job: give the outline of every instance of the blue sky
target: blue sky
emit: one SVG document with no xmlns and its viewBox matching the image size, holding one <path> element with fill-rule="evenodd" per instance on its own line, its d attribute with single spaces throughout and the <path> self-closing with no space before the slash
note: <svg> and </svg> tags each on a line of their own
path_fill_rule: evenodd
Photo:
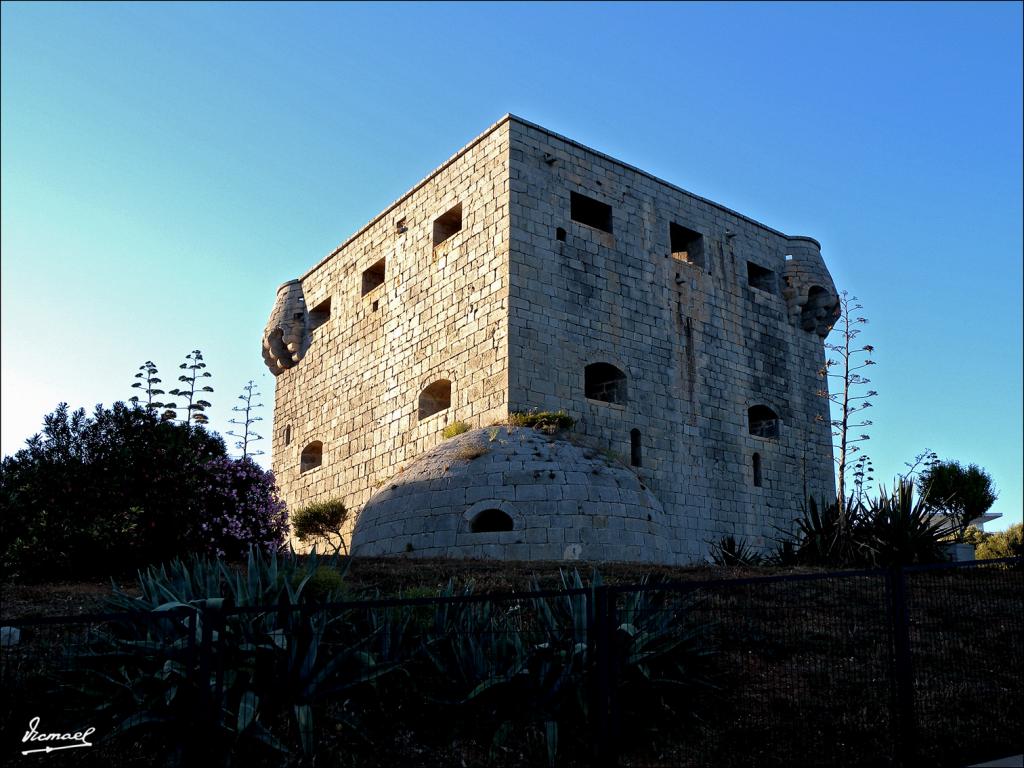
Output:
<svg viewBox="0 0 1024 768">
<path fill-rule="evenodd" d="M 243 383 L 253 377 L 265 392 L 264 427 L 270 423 L 274 384 L 258 353 L 261 333 L 279 283 L 299 275 L 503 113 L 513 112 L 791 234 L 818 238 L 837 285 L 860 297 L 870 322 L 861 339 L 876 346 L 872 440 L 866 445 L 879 479 L 892 477 L 923 449 L 989 469 L 1000 491 L 998 529 L 1022 518 L 1022 5 L 1018 3 L 713 4 L 53 4 L 4 2 L 2 9 L 2 92 L 0 186 L 2 270 L 2 451 L 13 453 L 60 400 L 86 406 L 127 398 L 137 366 L 152 358 L 169 381 L 190 349 L 202 349 L 213 375 L 212 426 L 223 433 Z"/>
</svg>

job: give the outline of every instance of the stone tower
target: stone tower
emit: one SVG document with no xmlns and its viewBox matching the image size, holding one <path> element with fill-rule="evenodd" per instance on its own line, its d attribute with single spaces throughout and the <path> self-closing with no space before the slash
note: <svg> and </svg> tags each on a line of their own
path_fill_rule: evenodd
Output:
<svg viewBox="0 0 1024 768">
<path fill-rule="evenodd" d="M 797 515 L 802 499 L 835 495 L 827 401 L 820 396 L 823 341 L 838 313 L 838 298 L 816 240 L 788 236 L 518 117 L 506 115 L 298 279 L 281 286 L 263 338 L 263 358 L 276 377 L 272 464 L 289 507 L 340 497 L 354 513 L 356 552 L 533 558 L 571 557 L 683 562 L 703 558 L 708 542 L 730 532 L 762 547 Z M 512 412 L 565 410 L 576 422 L 568 433 L 544 438 L 498 427 Z M 457 420 L 478 431 L 445 442 L 440 432 Z"/>
</svg>

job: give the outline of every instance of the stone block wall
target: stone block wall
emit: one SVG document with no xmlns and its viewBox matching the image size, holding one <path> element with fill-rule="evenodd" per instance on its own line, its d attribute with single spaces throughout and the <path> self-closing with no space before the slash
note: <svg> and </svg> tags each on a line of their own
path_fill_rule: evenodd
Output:
<svg viewBox="0 0 1024 768">
<path fill-rule="evenodd" d="M 661 503 L 659 562 L 701 560 L 709 542 L 731 533 L 767 549 L 779 527 L 788 528 L 805 498 L 835 495 L 827 401 L 820 397 L 823 339 L 835 318 L 836 292 L 814 239 L 791 237 L 517 117 L 505 116 L 298 280 L 283 285 L 264 336 L 264 359 L 277 377 L 272 464 L 291 510 L 313 500 L 342 499 L 355 514 L 381 489 L 379 510 L 405 466 L 440 445 L 442 428 L 458 419 L 478 428 L 506 420 L 509 411 L 565 410 L 578 420 L 570 439 L 616 454 Z M 572 527 L 587 528 L 588 511 L 576 511 Z M 521 511 L 536 529 L 540 508 Z M 433 516 L 464 515 L 454 506 Z"/>
<path fill-rule="evenodd" d="M 787 264 L 797 252 L 801 278 L 818 284 L 830 312 L 836 293 L 813 240 L 788 236 L 539 127 L 514 118 L 510 123 L 510 185 L 509 409 L 565 410 L 578 419 L 576 431 L 594 443 L 642 465 L 636 468 L 663 504 L 682 559 L 702 557 L 707 542 L 730 532 L 767 547 L 778 526 L 789 526 L 806 494 L 834 496 L 833 464 L 826 401 L 817 395 L 824 356 L 818 328 L 806 329 L 808 285 L 787 283 Z M 624 404 L 585 397 L 585 368 L 592 363 L 609 363 L 627 375 L 627 395 Z M 770 407 L 780 421 L 778 438 L 751 435 L 747 411 L 758 404 Z M 670 241 L 672 223 L 702 237 L 685 256 Z M 584 205 L 572 193 L 597 202 Z"/>
<path fill-rule="evenodd" d="M 504 418 L 507 413 L 508 186 L 508 123 L 497 124 L 475 140 L 308 272 L 300 279 L 301 294 L 292 286 L 281 295 L 304 297 L 306 342 L 295 345 L 298 361 L 276 362 L 286 351 L 264 353 L 276 376 L 272 466 L 291 510 L 308 502 L 340 498 L 356 513 L 377 488 L 407 462 L 440 441 L 442 428 L 457 419 L 478 427 Z M 418 406 L 420 392 L 438 380 L 450 380 L 451 407 L 421 419 Z M 303 450 L 317 441 L 323 443 L 320 465 L 300 472 Z M 450 214 L 438 233 L 434 223 L 461 205 L 461 227 L 436 246 L 434 241 L 460 225 Z"/>
</svg>

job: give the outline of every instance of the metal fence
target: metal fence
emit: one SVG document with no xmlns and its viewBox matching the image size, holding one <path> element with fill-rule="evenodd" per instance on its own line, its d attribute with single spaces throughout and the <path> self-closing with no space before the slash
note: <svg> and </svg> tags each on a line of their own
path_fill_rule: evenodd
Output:
<svg viewBox="0 0 1024 768">
<path fill-rule="evenodd" d="M 166 763 L 274 765 L 392 766 L 673 766 L 962 765 L 1024 750 L 1024 562 L 1015 560 L 727 580 L 595 586 L 536 592 L 266 606 L 234 606 L 220 599 L 155 611 L 2 621 L 21 633 L 0 647 L 0 753 L 11 762 L 24 751 L 65 746 L 46 755 L 48 764 L 148 766 Z M 66 741 L 22 740 L 26 732 L 72 734 L 90 729 L 89 748 Z"/>
</svg>

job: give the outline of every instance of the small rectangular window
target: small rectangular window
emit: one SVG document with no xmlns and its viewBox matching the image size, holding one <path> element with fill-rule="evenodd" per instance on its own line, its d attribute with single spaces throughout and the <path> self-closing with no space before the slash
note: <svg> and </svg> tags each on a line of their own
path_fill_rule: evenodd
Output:
<svg viewBox="0 0 1024 768">
<path fill-rule="evenodd" d="M 433 245 L 435 247 L 447 240 L 462 229 L 462 207 L 460 203 L 435 220 L 433 224 Z"/>
<path fill-rule="evenodd" d="M 331 312 L 331 300 L 330 297 L 323 301 L 311 310 L 309 314 L 309 328 L 311 332 L 329 321 Z"/>
<path fill-rule="evenodd" d="M 705 267 L 704 260 L 703 236 L 697 232 L 672 222 L 670 226 L 670 245 L 673 258 L 701 267 Z"/>
<path fill-rule="evenodd" d="M 362 273 L 362 296 L 366 295 L 384 283 L 385 279 L 385 259 L 381 259 Z"/>
<path fill-rule="evenodd" d="M 771 293 L 776 293 L 776 281 L 774 272 L 757 264 L 747 261 L 748 282 L 751 287 Z"/>
<path fill-rule="evenodd" d="M 572 220 L 612 234 L 612 206 L 577 193 L 572 192 L 570 196 Z"/>
</svg>

